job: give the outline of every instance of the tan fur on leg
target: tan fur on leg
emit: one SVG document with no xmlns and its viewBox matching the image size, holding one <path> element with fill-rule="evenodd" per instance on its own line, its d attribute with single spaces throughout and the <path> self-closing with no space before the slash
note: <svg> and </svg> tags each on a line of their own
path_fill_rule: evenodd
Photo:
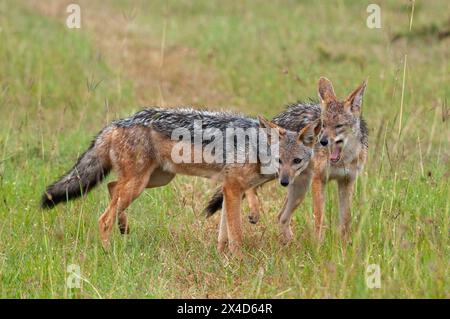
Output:
<svg viewBox="0 0 450 319">
<path fill-rule="evenodd" d="M 313 206 L 315 222 L 315 229 L 318 239 L 321 239 L 323 235 L 323 216 L 325 201 L 324 189 L 325 185 L 323 181 L 319 177 L 314 176 L 312 184 Z"/>
<path fill-rule="evenodd" d="M 221 218 L 219 226 L 218 243 L 218 252 L 223 253 L 226 246 L 228 242 L 228 233 L 226 221 L 226 212 L 225 214 L 226 208 L 226 203 L 224 203 L 223 206 L 221 214 Z"/>
<path fill-rule="evenodd" d="M 255 224 L 259 221 L 260 215 L 260 203 L 257 195 L 256 188 L 251 188 L 245 192 L 245 195 L 247 199 L 249 206 L 250 209 L 249 220 L 250 223 Z"/>
<path fill-rule="evenodd" d="M 154 168 L 151 167 L 146 170 L 148 171 L 138 172 L 128 176 L 120 176 L 114 188 L 113 196 L 108 207 L 98 220 L 99 228 L 102 244 L 105 249 L 108 249 L 110 244 L 109 241 L 114 223 L 117 216 L 119 216 L 132 202 L 136 198 L 140 195 L 148 181 L 150 175 Z"/>
<path fill-rule="evenodd" d="M 311 180 L 311 174 L 306 174 L 299 176 L 289 185 L 288 192 L 284 205 L 278 216 L 279 224 L 282 236 L 282 242 L 287 245 L 293 238 L 293 233 L 291 229 L 291 222 L 292 216 L 295 210 L 303 201 L 306 193 L 309 187 Z"/>
<path fill-rule="evenodd" d="M 242 197 L 242 192 L 239 185 L 237 183 L 233 183 L 233 181 L 226 181 L 223 186 L 224 196 L 226 222 L 228 235 L 229 244 L 229 248 L 232 254 L 237 257 L 241 257 L 242 235 L 241 218 L 240 209 L 240 205 Z"/>
<path fill-rule="evenodd" d="M 341 235 L 345 241 L 348 235 L 349 230 L 351 221 L 351 215 L 350 211 L 351 203 L 353 192 L 354 180 L 339 180 L 338 183 L 339 200 L 340 216 L 340 229 Z"/>
<path fill-rule="evenodd" d="M 118 220 L 118 224 L 119 230 L 121 234 L 129 234 L 130 232 L 126 213 L 127 212 L 123 211 L 119 213 Z M 107 184 L 110 197 L 111 200 L 112 198 L 118 181 L 114 181 Z"/>
</svg>

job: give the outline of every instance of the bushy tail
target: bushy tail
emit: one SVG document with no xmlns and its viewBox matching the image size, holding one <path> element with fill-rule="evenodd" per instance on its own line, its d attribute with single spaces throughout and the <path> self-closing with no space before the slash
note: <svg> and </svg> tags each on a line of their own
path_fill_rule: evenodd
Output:
<svg viewBox="0 0 450 319">
<path fill-rule="evenodd" d="M 107 158 L 107 152 L 104 148 L 109 147 L 103 142 L 97 143 L 97 140 L 102 139 L 102 134 L 100 133 L 92 142 L 88 150 L 80 156 L 73 168 L 52 185 L 48 186 L 42 197 L 41 204 L 41 208 L 52 208 L 59 203 L 65 201 L 76 198 L 88 192 L 104 179 L 109 172 L 111 168 L 110 162 Z"/>
<path fill-rule="evenodd" d="M 222 190 L 220 187 L 213 196 L 208 203 L 207 207 L 205 209 L 206 217 L 209 217 L 216 213 L 216 212 L 222 208 L 224 195 Z"/>
</svg>

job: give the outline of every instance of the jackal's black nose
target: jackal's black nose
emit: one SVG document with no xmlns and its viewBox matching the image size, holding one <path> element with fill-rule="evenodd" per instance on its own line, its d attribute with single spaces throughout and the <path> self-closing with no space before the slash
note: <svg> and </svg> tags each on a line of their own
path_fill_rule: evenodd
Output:
<svg viewBox="0 0 450 319">
<path fill-rule="evenodd" d="M 289 185 L 289 179 L 287 178 L 283 178 L 280 180 L 280 184 L 285 187 Z"/>
<path fill-rule="evenodd" d="M 328 138 L 323 138 L 320 140 L 320 144 L 323 146 L 327 146 L 328 144 Z"/>
</svg>

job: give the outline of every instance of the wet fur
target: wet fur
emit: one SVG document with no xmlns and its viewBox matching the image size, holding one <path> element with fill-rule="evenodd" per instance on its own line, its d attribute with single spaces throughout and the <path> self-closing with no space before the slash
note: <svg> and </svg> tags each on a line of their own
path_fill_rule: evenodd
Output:
<svg viewBox="0 0 450 319">
<path fill-rule="evenodd" d="M 106 171 L 113 170 L 117 175 L 117 180 L 108 184 L 110 203 L 98 221 L 102 243 L 105 248 L 109 247 L 114 221 L 118 220 L 119 228 L 122 233 L 130 232 L 125 210 L 141 193 L 144 189 L 163 186 L 169 183 L 176 174 L 199 176 L 221 180 L 224 206 L 219 231 L 218 248 L 221 252 L 227 244 L 232 252 L 239 255 L 242 242 L 240 203 L 245 192 L 256 187 L 273 178 L 273 175 L 260 175 L 261 163 L 238 163 L 234 164 L 218 163 L 175 163 L 172 158 L 172 149 L 178 141 L 171 139 L 172 130 L 181 127 L 191 132 L 194 130 L 193 122 L 201 119 L 205 129 L 210 128 L 222 130 L 231 127 L 238 127 L 243 129 L 256 128 L 262 125 L 266 128 L 274 128 L 280 137 L 280 156 L 288 162 L 292 162 L 293 157 L 303 157 L 305 165 L 309 163 L 313 147 L 302 144 L 309 139 L 311 128 L 303 130 L 299 133 L 282 129 L 262 118 L 258 120 L 229 113 L 199 111 L 190 109 L 162 109 L 156 108 L 143 110 L 126 119 L 115 121 L 100 132 L 87 151 L 79 160 L 72 170 L 55 183 L 48 187 L 43 197 L 43 204 L 51 201 L 51 205 L 43 205 L 50 207 L 66 199 L 72 199 L 89 190 L 100 182 Z M 301 172 L 302 164 L 295 167 L 291 165 L 280 170 L 282 174 L 293 175 Z M 253 145 L 246 143 L 245 150 L 247 154 Z M 187 146 L 194 148 L 191 140 Z M 256 195 L 249 195 L 254 201 Z M 234 143 L 234 148 L 239 147 Z"/>
<path fill-rule="evenodd" d="M 320 134 L 331 140 L 330 146 L 324 147 L 316 142 L 311 171 L 307 170 L 293 183 L 289 184 L 288 195 L 285 200 L 284 205 L 278 216 L 284 242 L 289 242 L 293 236 L 290 226 L 290 222 L 293 212 L 301 203 L 309 186 L 312 182 L 313 206 L 317 237 L 321 238 L 323 234 L 323 216 L 325 201 L 325 188 L 327 181 L 336 180 L 338 184 L 339 194 L 340 227 L 343 238 L 347 237 L 351 221 L 350 210 L 354 183 L 357 177 L 362 170 L 367 158 L 368 146 L 368 128 L 361 114 L 361 106 L 366 82 L 364 82 L 342 101 L 337 99 L 330 81 L 322 77 L 319 82 L 319 95 L 320 101 L 299 102 L 288 106 L 286 110 L 273 119 L 274 123 L 286 129 L 295 131 L 301 129 L 307 124 L 320 118 L 323 128 Z M 330 150 L 334 145 L 336 137 L 346 136 L 348 142 L 342 152 L 341 159 L 337 164 L 330 161 Z M 220 202 L 221 198 L 219 190 L 209 202 L 205 210 L 208 217 L 221 207 Z M 250 209 L 258 215 L 259 208 L 254 205 Z M 336 128 L 336 125 L 344 124 L 346 129 Z"/>
</svg>

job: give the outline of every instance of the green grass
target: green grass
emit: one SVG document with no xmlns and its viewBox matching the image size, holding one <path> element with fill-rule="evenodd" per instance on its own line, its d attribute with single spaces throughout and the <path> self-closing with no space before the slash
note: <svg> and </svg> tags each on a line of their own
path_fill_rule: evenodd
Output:
<svg viewBox="0 0 450 319">
<path fill-rule="evenodd" d="M 281 111 L 285 103 L 316 96 L 317 79 L 323 74 L 331 79 L 339 96 L 347 94 L 365 78 L 370 78 L 362 111 L 370 127 L 370 150 L 368 163 L 358 182 L 353 204 L 352 245 L 341 244 L 336 225 L 338 220 L 336 186 L 329 184 L 325 221 L 327 227 L 324 241 L 320 246 L 314 239 L 310 195 L 298 210 L 293 223 L 295 238 L 291 246 L 283 247 L 279 240 L 276 217 L 286 191 L 271 183 L 260 192 L 263 208 L 262 219 L 257 226 L 244 223 L 245 248 L 243 261 L 225 260 L 216 251 L 217 217 L 207 220 L 202 216 L 202 209 L 214 187 L 213 183 L 197 178 L 179 177 L 167 187 L 147 191 L 128 209 L 132 234 L 122 237 L 115 229 L 112 252 L 103 253 L 98 236 L 97 219 L 108 203 L 106 187 L 102 185 L 83 200 L 77 200 L 48 211 L 38 209 L 39 199 L 45 186 L 69 169 L 92 137 L 109 121 L 138 109 L 132 79 L 127 77 L 119 66 L 107 63 L 90 35 L 94 29 L 68 30 L 62 22 L 30 8 L 26 2 L 4 1 L 0 5 L 0 208 L 0 297 L 40 298 L 177 297 L 254 297 L 449 298 L 450 137 L 448 109 L 450 68 L 448 42 L 421 31 L 446 25 L 449 14 L 447 2 L 443 1 L 416 1 L 412 28 L 409 32 L 411 2 L 379 1 L 382 12 L 382 29 L 372 30 L 365 27 L 367 4 L 361 1 L 305 2 L 286 1 L 283 5 L 267 2 L 162 1 L 138 2 L 132 5 L 125 1 L 111 1 L 106 9 L 120 16 L 122 12 L 138 12 L 130 28 L 159 46 L 165 33 L 165 52 L 189 47 L 195 54 L 181 66 L 189 72 L 200 65 L 214 74 L 217 90 L 230 97 L 226 105 L 213 105 L 271 117 Z M 364 275 L 368 264 L 378 264 L 381 268 L 381 289 L 368 289 Z M 66 288 L 67 266 L 71 264 L 79 265 L 84 279 L 81 289 Z M 402 115 L 400 111 L 405 55 L 407 55 Z M 397 34 L 407 35 L 396 41 L 390 41 Z M 86 2 L 81 5 L 82 11 L 92 4 Z"/>
</svg>

